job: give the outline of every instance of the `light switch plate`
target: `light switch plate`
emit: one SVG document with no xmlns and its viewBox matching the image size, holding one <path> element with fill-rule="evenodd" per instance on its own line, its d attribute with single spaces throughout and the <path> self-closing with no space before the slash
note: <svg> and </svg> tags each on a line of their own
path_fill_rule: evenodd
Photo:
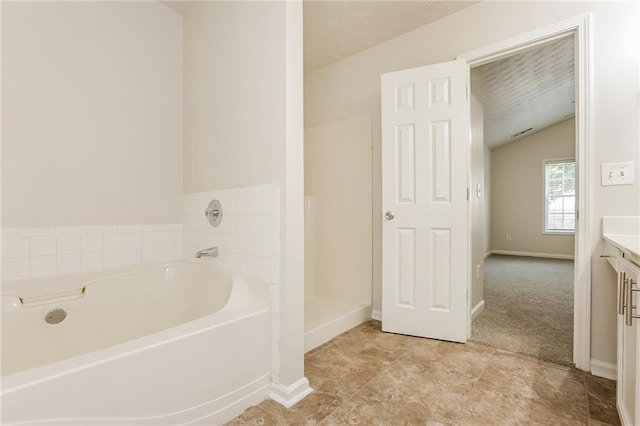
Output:
<svg viewBox="0 0 640 426">
<path fill-rule="evenodd" d="M 616 163 L 602 163 L 601 168 L 601 182 L 602 186 L 619 185 L 628 185 L 634 183 L 634 171 L 633 162 L 620 162 Z"/>
</svg>

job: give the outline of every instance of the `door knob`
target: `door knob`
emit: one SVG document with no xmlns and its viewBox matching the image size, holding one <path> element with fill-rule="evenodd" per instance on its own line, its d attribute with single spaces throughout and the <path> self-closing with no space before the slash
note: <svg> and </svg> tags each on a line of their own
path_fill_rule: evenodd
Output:
<svg viewBox="0 0 640 426">
<path fill-rule="evenodd" d="M 385 214 L 385 218 L 390 221 L 390 220 L 394 219 L 395 216 L 394 215 L 391 211 L 387 211 Z"/>
</svg>

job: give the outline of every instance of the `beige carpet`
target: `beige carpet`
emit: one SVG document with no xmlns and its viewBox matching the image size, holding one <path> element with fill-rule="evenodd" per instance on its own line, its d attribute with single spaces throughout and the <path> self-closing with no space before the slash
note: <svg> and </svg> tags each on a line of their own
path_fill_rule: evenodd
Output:
<svg viewBox="0 0 640 426">
<path fill-rule="evenodd" d="M 572 365 L 573 323 L 573 260 L 564 260 L 492 255 L 485 260 L 484 291 L 485 310 L 473 322 L 471 340 L 509 351 L 535 356 L 541 359 L 564 365 Z"/>
</svg>

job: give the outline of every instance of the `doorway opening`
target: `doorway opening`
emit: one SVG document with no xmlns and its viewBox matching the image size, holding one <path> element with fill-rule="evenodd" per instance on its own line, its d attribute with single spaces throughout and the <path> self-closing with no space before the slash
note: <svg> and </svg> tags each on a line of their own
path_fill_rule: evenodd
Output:
<svg viewBox="0 0 640 426">
<path fill-rule="evenodd" d="M 509 351 L 522 353 L 567 366 L 573 364 L 574 242 L 577 187 L 575 160 L 575 88 L 574 37 L 569 35 L 471 69 L 471 109 L 472 137 L 472 153 L 472 176 L 477 177 L 484 190 L 484 197 L 479 190 L 472 203 L 472 255 L 476 270 L 475 279 L 474 305 L 481 303 L 473 320 L 471 340 Z"/>
<path fill-rule="evenodd" d="M 588 245 L 590 204 L 588 199 L 589 175 L 589 129 L 588 125 L 589 87 L 589 53 L 589 15 L 584 15 L 508 40 L 457 56 L 468 61 L 470 75 L 474 68 L 516 55 L 532 53 L 546 45 L 568 43 L 573 47 L 575 96 L 573 105 L 575 116 L 571 118 L 571 112 L 566 113 L 565 127 L 574 130 L 574 150 L 575 169 L 573 178 L 575 206 L 572 211 L 574 219 L 574 241 L 568 245 L 573 247 L 573 253 L 561 252 L 557 257 L 568 259 L 574 256 L 574 266 L 572 275 L 573 293 L 573 319 L 574 325 L 572 334 L 573 362 L 579 369 L 590 370 L 590 255 Z M 481 248 L 480 262 L 476 254 L 470 267 L 471 272 L 469 279 L 470 303 L 469 329 L 471 332 L 471 318 L 479 316 L 484 307 L 482 280 L 474 279 L 484 271 L 484 255 L 491 250 Z M 499 228 L 500 234 L 496 234 L 492 229 L 490 245 L 497 244 L 493 239 L 494 235 L 513 245 L 509 248 L 502 250 L 506 253 L 500 253 L 500 249 L 492 249 L 494 254 L 543 254 L 547 251 L 535 252 L 514 246 L 513 234 Z M 538 187 L 535 194 L 520 191 L 520 196 L 542 198 L 545 190 L 543 179 L 538 179 Z M 538 162 L 541 175 L 544 171 L 546 163 L 569 157 L 572 155 L 551 156 Z M 484 175 L 479 176 L 470 175 L 470 185 L 475 191 L 477 182 L 484 186 Z M 470 227 L 471 240 L 470 251 L 478 246 L 473 247 L 474 236 L 480 227 L 482 236 L 484 227 L 476 225 Z M 520 138 L 531 130 L 529 126 L 508 135 Z M 541 225 L 533 228 L 539 235 L 546 235 L 546 229 Z M 548 212 L 541 207 L 539 214 L 543 219 Z M 559 235 L 557 239 L 561 237 L 570 238 L 566 235 Z M 551 207 L 551 213 L 559 213 Z M 526 230 L 526 226 L 521 224 L 520 228 Z M 562 121 L 555 126 L 563 126 Z M 473 214 L 473 204 L 469 209 Z M 495 179 L 494 172 L 489 175 Z M 488 132 L 482 132 L 486 138 Z M 549 336 L 553 341 L 556 336 Z M 484 153 L 484 142 L 481 151 Z M 492 185 L 485 187 L 490 189 Z"/>
</svg>

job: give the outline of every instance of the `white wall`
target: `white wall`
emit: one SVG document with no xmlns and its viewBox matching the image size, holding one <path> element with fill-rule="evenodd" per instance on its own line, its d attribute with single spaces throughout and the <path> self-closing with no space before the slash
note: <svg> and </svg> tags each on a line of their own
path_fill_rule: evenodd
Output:
<svg viewBox="0 0 640 426">
<path fill-rule="evenodd" d="M 308 393 L 308 383 L 304 378 L 304 252 L 302 82 L 302 4 L 279 2 L 228 2 L 185 2 L 183 14 L 184 36 L 184 191 L 186 195 L 224 189 L 235 189 L 275 184 L 280 195 L 278 253 L 275 257 L 278 267 L 277 299 L 279 316 L 273 327 L 273 342 L 277 344 L 272 355 L 273 369 L 271 398 L 281 401 Z"/>
<path fill-rule="evenodd" d="M 285 107 L 284 4 L 279 2 L 191 2 L 184 12 L 184 192 L 189 193 L 269 183 L 284 182 Z"/>
<path fill-rule="evenodd" d="M 311 277 L 316 287 L 305 286 L 305 290 L 312 290 L 314 294 L 305 293 L 305 297 L 314 296 L 323 299 L 346 303 L 371 304 L 372 265 L 371 261 L 372 243 L 372 218 L 371 214 L 372 190 L 371 147 L 371 118 L 368 114 L 305 129 L 305 196 L 310 196 L 312 213 L 309 218 L 316 227 L 310 235 L 306 235 L 305 244 L 316 244 L 305 257 L 305 272 L 309 261 L 314 263 L 315 277 Z M 311 235 L 315 236 L 314 241 L 309 240 Z"/>
<path fill-rule="evenodd" d="M 485 149 L 484 142 L 484 134 L 483 107 L 472 91 L 470 116 L 471 132 L 471 178 L 472 186 L 470 191 L 471 211 L 471 253 L 472 307 L 477 306 L 483 299 L 484 260 L 485 250 L 485 241 L 488 237 L 485 233 L 485 205 L 484 167 L 485 163 L 484 158 Z"/>
<path fill-rule="evenodd" d="M 132 225 L 178 223 L 180 219 L 179 198 L 182 192 L 182 26 L 180 16 L 157 2 L 2 2 L 2 228 L 95 225 Z"/>
<path fill-rule="evenodd" d="M 491 184 L 492 186 L 491 177 L 491 172 L 492 168 L 491 159 L 491 150 L 485 144 L 483 157 L 484 163 L 483 173 L 484 175 L 484 197 L 483 210 L 484 246 L 483 248 L 485 255 L 489 253 L 491 249 L 491 235 L 492 231 L 491 224 L 491 205 L 492 201 Z"/>
<path fill-rule="evenodd" d="M 624 187 L 600 187 L 598 170 L 601 162 L 634 159 L 638 170 L 640 151 L 638 144 L 638 53 L 640 49 L 638 38 L 638 8 L 632 2 L 572 2 L 560 3 L 530 2 L 483 2 L 309 74 L 305 79 L 305 126 L 312 126 L 368 112 L 373 117 L 374 205 L 374 280 L 373 309 L 381 309 L 381 273 L 380 88 L 380 74 L 453 59 L 457 55 L 584 13 L 593 12 L 593 84 L 592 139 L 594 147 L 590 164 L 594 171 L 590 193 L 594 207 L 590 220 L 593 252 L 592 283 L 592 358 L 615 363 L 615 293 L 608 264 L 600 259 L 600 220 L 603 215 L 638 215 L 640 203 L 638 184 Z"/>
<path fill-rule="evenodd" d="M 575 158 L 575 119 L 571 118 L 555 125 L 492 150 L 491 155 L 492 204 L 491 208 L 492 250 L 573 256 L 574 252 L 574 235 L 544 234 L 544 179 L 543 160 L 566 158 Z M 506 239 L 507 234 L 511 235 L 511 240 Z"/>
<path fill-rule="evenodd" d="M 481 210 L 480 219 L 482 223 L 482 249 L 485 256 L 490 250 L 491 228 L 491 150 L 484 143 L 484 119 L 481 101 L 484 97 L 485 83 L 483 74 L 479 72 L 479 68 L 472 68 L 470 75 L 471 86 L 470 89 L 473 97 L 475 97 L 479 104 L 472 107 L 471 114 L 471 126 L 477 126 L 478 130 L 472 133 L 472 139 L 479 143 L 472 142 L 475 149 L 482 147 L 482 154 L 477 154 L 476 158 L 481 158 L 483 164 L 475 169 L 472 173 L 475 179 L 475 174 L 480 173 L 484 176 L 481 180 Z M 485 272 L 482 264 L 481 269 L 481 273 Z M 474 134 L 481 134 L 481 136 L 475 136 Z M 473 300 L 477 300 L 475 294 Z"/>
</svg>

